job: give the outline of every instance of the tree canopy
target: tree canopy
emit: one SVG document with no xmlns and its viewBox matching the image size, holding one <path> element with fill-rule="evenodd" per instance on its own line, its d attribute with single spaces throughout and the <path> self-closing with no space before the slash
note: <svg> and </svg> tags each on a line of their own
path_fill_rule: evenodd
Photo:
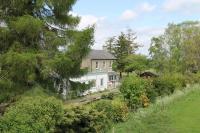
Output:
<svg viewBox="0 0 200 133">
<path fill-rule="evenodd" d="M 128 29 L 126 33 L 122 32 L 121 33 L 118 37 L 113 37 L 107 40 L 106 43 L 105 47 L 106 47 L 108 51 L 116 57 L 116 60 L 113 66 L 114 70 L 119 71 L 120 73 L 120 77 L 122 77 L 122 72 L 125 72 L 125 68 L 127 64 L 126 65 L 126 60 L 127 56 L 134 54 L 137 49 L 139 46 L 137 42 L 136 43 L 136 38 L 137 38 L 134 32 L 130 29 Z"/>
<path fill-rule="evenodd" d="M 76 2 L 76 0 L 6 0 L 0 0 L 0 20 L 5 26 L 0 27 L 0 64 L 1 72 L 8 72 L 8 80 L 17 84 L 30 87 L 36 84 L 40 84 L 45 88 L 60 90 L 69 88 L 68 82 L 70 78 L 79 76 L 85 72 L 85 70 L 80 69 L 82 60 L 87 54 L 93 44 L 93 37 L 94 27 L 89 27 L 82 30 L 77 30 L 76 27 L 79 23 L 80 17 L 71 15 L 72 7 Z"/>
<path fill-rule="evenodd" d="M 149 50 L 152 61 L 153 67 L 160 71 L 177 72 L 185 73 L 186 72 L 195 72 L 199 70 L 200 68 L 200 63 L 199 65 L 200 60 L 199 56 L 200 44 L 199 46 L 200 38 L 200 26 L 198 20 L 197 22 L 193 21 L 188 21 L 178 24 L 169 24 L 165 31 L 165 32 L 162 36 L 152 38 L 152 42 L 151 46 Z"/>
</svg>

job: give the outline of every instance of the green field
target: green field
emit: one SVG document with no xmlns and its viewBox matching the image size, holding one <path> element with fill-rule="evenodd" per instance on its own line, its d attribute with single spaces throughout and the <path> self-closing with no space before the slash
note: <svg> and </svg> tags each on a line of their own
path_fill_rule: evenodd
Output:
<svg viewBox="0 0 200 133">
<path fill-rule="evenodd" d="M 171 96 L 168 99 L 164 100 L 158 104 L 142 110 L 139 114 L 139 112 L 130 114 L 129 120 L 127 122 L 118 124 L 113 126 L 112 132 L 117 133 L 200 133 L 200 125 L 199 127 L 200 119 L 200 87 L 196 87 L 191 89 L 194 91 L 191 91 L 183 92 L 180 94 L 175 94 Z M 171 97 L 171 102 L 170 100 Z"/>
</svg>

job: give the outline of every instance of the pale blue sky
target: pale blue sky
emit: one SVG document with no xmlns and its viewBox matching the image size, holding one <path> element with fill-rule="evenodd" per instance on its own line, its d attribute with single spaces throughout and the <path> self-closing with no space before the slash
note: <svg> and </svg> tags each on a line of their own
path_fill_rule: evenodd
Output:
<svg viewBox="0 0 200 133">
<path fill-rule="evenodd" d="M 193 20 L 195 21 L 200 19 L 200 0 L 79 0 L 73 8 L 73 12 L 81 16 L 82 20 L 79 28 L 83 28 L 87 26 L 95 23 L 96 25 L 95 40 L 95 44 L 93 48 L 97 49 L 101 49 L 104 43 L 107 38 L 112 36 L 117 35 L 122 31 L 123 31 L 127 28 L 131 28 L 134 32 L 135 31 L 138 37 L 138 42 L 145 47 L 140 48 L 139 52 L 144 54 L 148 54 L 148 49 L 150 44 L 150 40 L 152 36 L 156 36 L 163 33 L 164 29 L 168 23 L 179 23 L 186 20 Z"/>
</svg>

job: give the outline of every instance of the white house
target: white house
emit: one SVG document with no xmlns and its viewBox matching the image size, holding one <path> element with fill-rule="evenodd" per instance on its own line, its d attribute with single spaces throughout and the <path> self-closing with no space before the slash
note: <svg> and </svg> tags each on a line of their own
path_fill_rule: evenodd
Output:
<svg viewBox="0 0 200 133">
<path fill-rule="evenodd" d="M 88 68 L 89 72 L 89 73 L 79 78 L 74 78 L 69 80 L 76 82 L 87 83 L 85 84 L 92 82 L 93 84 L 93 85 L 90 90 L 87 91 L 83 94 L 85 95 L 96 92 L 103 91 L 107 89 L 115 88 L 118 84 L 118 74 L 112 70 L 112 63 L 116 60 L 114 56 L 106 51 L 104 50 L 91 50 L 91 51 L 87 57 L 83 60 L 82 64 L 82 68 Z"/>
<path fill-rule="evenodd" d="M 79 78 L 74 78 L 69 80 L 76 82 L 85 83 L 87 84 L 92 83 L 92 85 L 91 89 L 87 90 L 83 95 L 85 95 L 96 92 L 103 91 L 109 89 L 115 88 L 118 84 L 117 79 L 117 75 L 113 77 L 112 78 L 111 80 L 110 77 L 112 76 L 108 75 L 111 73 L 105 72 L 91 72 Z M 113 73 L 112 74 L 113 76 Z"/>
</svg>

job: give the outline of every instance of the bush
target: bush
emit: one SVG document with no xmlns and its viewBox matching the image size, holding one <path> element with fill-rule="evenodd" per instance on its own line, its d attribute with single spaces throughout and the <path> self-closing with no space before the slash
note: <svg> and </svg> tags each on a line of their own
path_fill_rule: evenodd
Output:
<svg viewBox="0 0 200 133">
<path fill-rule="evenodd" d="M 101 99 L 104 99 L 113 100 L 114 96 L 114 93 L 111 93 L 107 94 L 103 94 L 101 97 Z"/>
<path fill-rule="evenodd" d="M 158 96 L 163 96 L 171 94 L 175 91 L 176 87 L 175 83 L 173 79 L 167 76 L 161 76 L 163 77 L 156 78 L 153 82 L 154 89 L 156 92 Z"/>
<path fill-rule="evenodd" d="M 186 79 L 185 75 L 178 73 L 172 73 L 174 74 L 170 74 L 164 75 L 164 78 L 167 80 L 171 80 L 175 87 L 178 89 L 185 87 L 186 87 Z"/>
<path fill-rule="evenodd" d="M 102 100 L 100 101 L 96 103 L 95 102 L 94 108 L 99 111 L 101 112 L 101 111 L 105 112 L 105 113 L 109 119 L 113 122 L 117 123 L 118 122 L 123 122 L 127 120 L 128 114 L 128 108 L 125 103 L 122 103 L 124 102 L 113 100 L 115 101 L 104 100 Z"/>
<path fill-rule="evenodd" d="M 143 102 L 141 97 L 145 95 L 146 97 L 146 90 L 148 86 L 148 84 L 146 80 L 139 77 L 133 76 L 128 76 L 130 77 L 126 77 L 123 81 L 120 87 L 120 91 L 123 95 L 128 104 L 128 106 L 132 109 L 136 109 L 143 106 Z"/>
<path fill-rule="evenodd" d="M 56 132 L 59 133 L 97 133 L 102 133 L 107 132 L 110 128 L 110 122 L 109 120 L 104 113 L 105 112 L 100 112 L 96 110 L 92 109 L 86 109 L 82 107 L 73 107 L 75 108 L 67 109 L 66 108 L 65 113 L 61 123 L 56 126 Z"/>
<path fill-rule="evenodd" d="M 10 97 L 12 97 L 12 93 L 11 95 L 10 91 L 12 88 L 12 82 L 3 80 L 0 80 L 0 93 L 1 91 L 0 96 L 0 103 L 10 100 Z"/>
<path fill-rule="evenodd" d="M 66 99 L 74 99 L 83 95 L 84 92 L 88 90 L 92 87 L 92 82 L 87 83 L 89 84 L 83 83 L 82 83 L 70 81 L 71 88 L 72 88 L 68 95 L 67 94 Z"/>
<path fill-rule="evenodd" d="M 198 73 L 186 73 L 186 84 L 195 84 L 198 83 L 196 84 L 200 83 L 200 72 L 196 72 Z"/>
<path fill-rule="evenodd" d="M 10 102 L 15 101 L 17 95 L 18 96 L 20 94 L 22 94 L 25 90 L 25 88 L 20 86 L 16 84 L 15 84 L 9 80 L 1 80 L 0 78 L 0 103 L 6 102 Z"/>
<path fill-rule="evenodd" d="M 146 91 L 146 95 L 149 100 L 149 102 L 153 102 L 151 103 L 155 102 L 157 96 L 158 96 L 153 86 L 153 84 L 152 80 L 146 79 L 146 85 L 147 83 Z M 145 97 L 144 95 L 143 97 Z"/>
<path fill-rule="evenodd" d="M 63 115 L 63 110 L 61 101 L 51 97 L 44 97 L 38 96 L 36 97 L 27 97 L 23 98 L 17 102 L 14 106 L 11 106 L 0 120 L 0 132 L 5 133 L 9 132 L 10 133 L 23 133 L 27 132 L 30 133 L 49 132 L 53 132 L 56 124 L 59 123 Z"/>
</svg>

